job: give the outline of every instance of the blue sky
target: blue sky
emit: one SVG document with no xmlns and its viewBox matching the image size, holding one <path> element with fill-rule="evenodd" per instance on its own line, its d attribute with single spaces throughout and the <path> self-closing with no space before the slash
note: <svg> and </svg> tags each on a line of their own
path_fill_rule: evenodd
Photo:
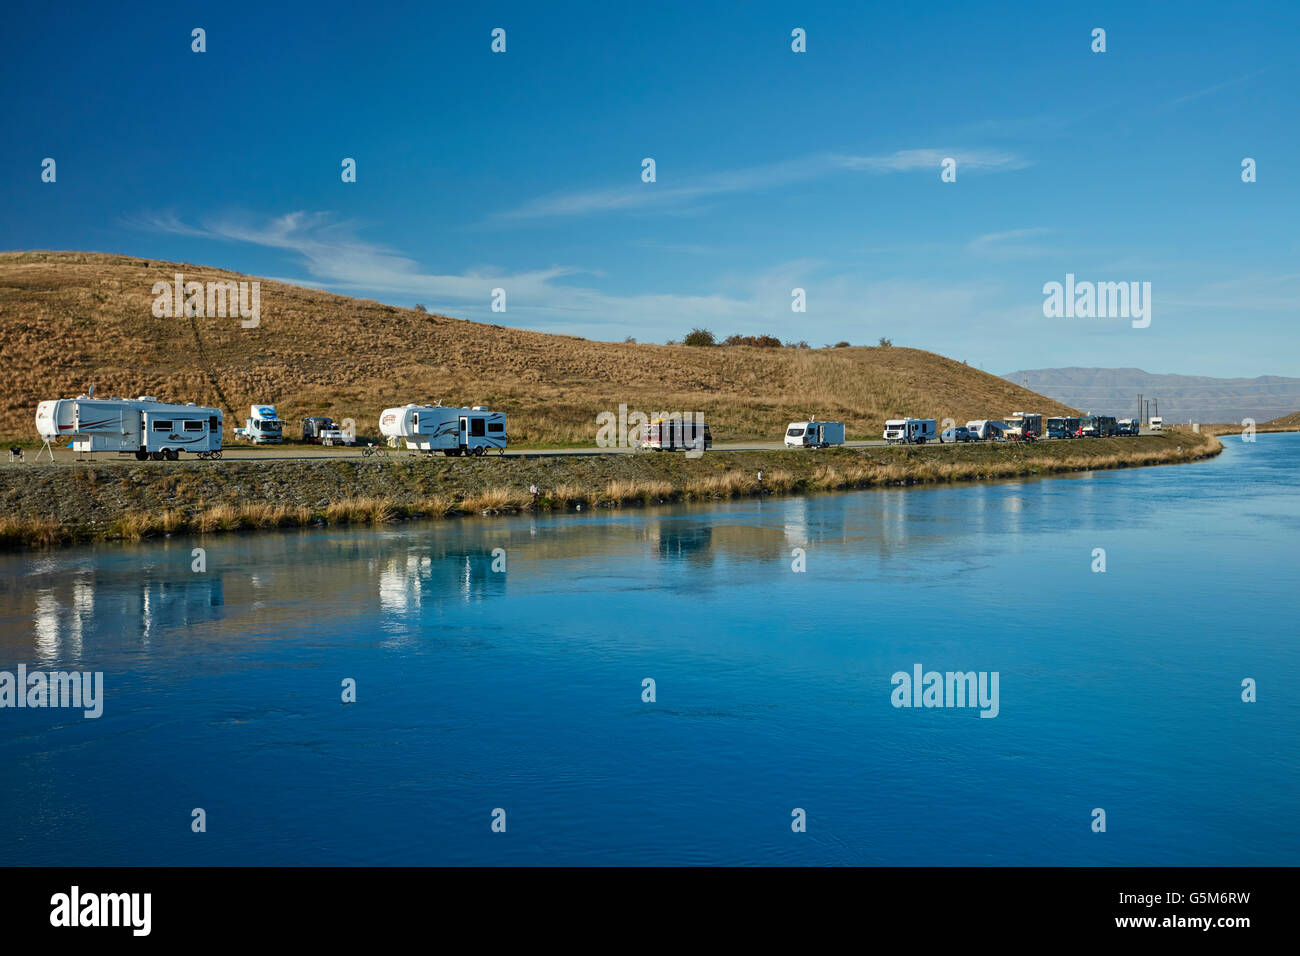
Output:
<svg viewBox="0 0 1300 956">
<path fill-rule="evenodd" d="M 0 47 L 5 136 L 0 148 L 0 248 L 104 251 L 211 265 L 479 320 L 608 340 L 668 341 L 694 327 L 828 343 L 874 344 L 881 335 L 999 372 L 1043 366 L 1139 366 L 1155 372 L 1219 375 L 1299 374 L 1300 208 L 1297 198 L 1300 4 L 1266 4 L 836 4 L 456 4 L 42 4 L 10 3 Z M 1127 320 L 1044 318 L 1042 286 L 1069 273 L 1081 280 L 1152 283 L 1152 325 L 1135 330 Z M 940 159 L 957 159 L 957 182 L 940 182 Z M 191 28 L 206 29 L 207 53 L 191 53 Z M 57 160 L 57 183 L 40 182 L 42 158 Z M 357 183 L 341 182 L 342 158 L 357 159 Z M 1258 182 L 1241 182 L 1242 158 L 1256 159 Z M 490 52 L 492 28 L 506 29 L 506 53 Z M 792 288 L 806 289 L 807 313 L 791 312 Z M 494 287 L 506 289 L 507 312 L 489 311 Z M 794 27 L 807 31 L 807 53 L 790 51 Z M 655 158 L 657 182 L 641 182 L 642 158 Z M 1094 27 L 1106 29 L 1106 53 L 1090 51 Z"/>
</svg>

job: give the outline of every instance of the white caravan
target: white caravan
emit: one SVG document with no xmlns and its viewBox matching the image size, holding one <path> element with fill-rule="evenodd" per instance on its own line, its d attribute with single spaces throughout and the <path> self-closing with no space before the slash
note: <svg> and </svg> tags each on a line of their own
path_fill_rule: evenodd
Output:
<svg viewBox="0 0 1300 956">
<path fill-rule="evenodd" d="M 980 441 L 996 441 L 1003 440 L 1007 427 L 1006 423 L 995 420 L 976 420 L 967 422 L 967 429 Z"/>
<path fill-rule="evenodd" d="M 110 452 L 134 454 L 137 459 L 177 460 L 181 451 L 189 451 L 205 459 L 221 458 L 222 438 L 222 410 L 189 403 L 182 404 L 161 402 L 151 396 L 128 399 L 116 398 L 98 399 L 83 395 L 76 398 L 41 402 L 36 411 L 36 424 L 39 435 L 48 443 L 64 436 L 72 438 L 71 447 L 80 452 Z"/>
<path fill-rule="evenodd" d="M 799 447 L 822 448 L 845 444 L 845 427 L 844 422 L 807 421 L 789 423 L 784 440 L 784 445 L 788 447 Z"/>
<path fill-rule="evenodd" d="M 927 441 L 937 439 L 937 421 L 933 419 L 921 419 L 907 418 L 899 420 L 888 420 L 885 424 L 884 439 L 889 443 L 923 444 Z"/>
<path fill-rule="evenodd" d="M 480 456 L 490 449 L 496 449 L 503 453 L 507 444 L 505 413 L 489 411 L 484 405 L 465 408 L 410 404 L 384 410 L 380 418 L 380 431 L 394 448 L 399 439 L 404 439 L 406 448 L 427 453 L 443 451 L 446 456 L 475 455 Z"/>
<path fill-rule="evenodd" d="M 283 423 L 278 417 L 275 405 L 262 404 L 250 406 L 250 416 L 243 427 L 235 430 L 236 436 L 257 444 L 274 444 L 283 442 Z"/>
<path fill-rule="evenodd" d="M 1162 431 L 1163 422 L 1162 417 L 1157 416 L 1149 418 L 1149 428 L 1153 431 Z"/>
</svg>

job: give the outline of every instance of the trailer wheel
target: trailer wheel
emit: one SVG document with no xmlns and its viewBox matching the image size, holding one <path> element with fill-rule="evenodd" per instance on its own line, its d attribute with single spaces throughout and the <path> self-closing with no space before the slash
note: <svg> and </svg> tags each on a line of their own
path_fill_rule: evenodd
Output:
<svg viewBox="0 0 1300 956">
<path fill-rule="evenodd" d="M 148 459 L 149 455 L 145 450 L 141 449 L 135 452 L 136 459 L 140 461 L 144 461 Z"/>
<path fill-rule="evenodd" d="M 179 460 L 180 451 L 176 449 L 166 449 L 165 454 L 168 461 L 175 461 Z"/>
<path fill-rule="evenodd" d="M 163 460 L 163 456 L 162 452 L 155 451 L 149 453 L 150 459 L 154 461 L 159 461 Z"/>
</svg>

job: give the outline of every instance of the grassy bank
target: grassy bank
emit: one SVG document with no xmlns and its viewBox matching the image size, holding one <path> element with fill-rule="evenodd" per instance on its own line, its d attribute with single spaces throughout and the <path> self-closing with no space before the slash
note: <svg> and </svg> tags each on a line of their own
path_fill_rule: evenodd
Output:
<svg viewBox="0 0 1300 956">
<path fill-rule="evenodd" d="M 879 487 L 1010 478 L 1193 461 L 1217 454 L 1223 448 L 1214 437 L 1176 429 L 1161 435 L 1021 444 L 988 444 L 795 451 L 711 452 L 694 461 L 676 453 L 507 459 L 394 458 L 212 463 L 202 467 L 177 468 L 166 463 L 109 461 L 83 469 L 29 466 L 0 471 L 0 548 L 46 547 L 92 540 L 137 540 L 162 534 L 219 532 L 318 525 L 382 525 L 403 519 L 502 514 L 724 499 L 762 494 L 781 495 Z M 534 483 L 540 488 L 536 503 L 527 489 Z"/>
</svg>

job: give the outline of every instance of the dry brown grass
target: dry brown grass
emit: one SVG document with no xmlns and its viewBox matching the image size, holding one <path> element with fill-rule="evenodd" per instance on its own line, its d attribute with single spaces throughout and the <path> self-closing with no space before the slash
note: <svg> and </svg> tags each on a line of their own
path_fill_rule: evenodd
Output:
<svg viewBox="0 0 1300 956">
<path fill-rule="evenodd" d="M 699 499 L 722 499 L 753 494 L 759 489 L 756 477 L 737 471 L 730 471 L 722 474 L 692 480 L 686 483 L 685 493 L 688 498 Z"/>
<path fill-rule="evenodd" d="M 671 481 L 661 480 L 618 479 L 607 482 L 601 499 L 614 504 L 622 504 L 632 502 L 654 503 L 672 501 L 676 496 L 676 490 Z"/>
<path fill-rule="evenodd" d="M 323 518 L 329 524 L 370 524 L 375 525 L 389 523 L 397 517 L 397 509 L 391 499 L 379 497 L 350 497 L 328 503 L 323 512 Z"/>
<path fill-rule="evenodd" d="M 418 500 L 411 508 L 411 512 L 422 516 L 439 518 L 447 516 L 455 510 L 455 502 L 440 495 L 433 495 Z"/>
<path fill-rule="evenodd" d="M 3 516 L 0 520 L 0 548 L 50 547 L 71 538 L 54 518 L 49 516 L 28 519 Z"/>
<path fill-rule="evenodd" d="M 223 503 L 206 508 L 200 513 L 194 523 L 195 529 L 202 533 L 209 533 L 219 531 L 230 531 L 242 526 L 239 510 L 235 505 Z"/>
<path fill-rule="evenodd" d="M 221 405 L 220 393 L 235 407 L 225 407 L 227 438 L 253 402 L 275 402 L 286 421 L 317 414 L 356 419 L 360 434 L 373 437 L 382 408 L 412 400 L 487 405 L 508 412 L 513 445 L 594 444 L 596 414 L 623 404 L 648 413 L 669 410 L 704 412 L 716 440 L 778 438 L 787 422 L 810 414 L 846 421 L 850 437 L 879 437 L 884 419 L 909 414 L 964 421 L 1026 409 L 1050 415 L 1072 410 L 961 362 L 908 348 L 768 349 L 748 347 L 704 348 L 595 342 L 474 323 L 263 280 L 261 327 L 245 331 L 236 319 L 196 319 L 202 350 L 187 320 L 152 318 L 152 284 L 179 272 L 196 281 L 248 278 L 218 269 L 109 255 L 51 252 L 0 253 L 0 351 L 7 359 L 7 373 L 0 381 L 0 436 L 31 440 L 34 405 L 42 399 L 75 395 L 94 381 L 99 395 L 149 395 Z M 321 349 L 341 328 L 348 328 L 348 349 Z M 413 336 L 430 347 L 413 356 L 408 347 Z"/>
<path fill-rule="evenodd" d="M 562 508 L 587 503 L 593 498 L 590 490 L 574 483 L 560 483 L 552 490 L 548 496 L 552 504 Z"/>
<path fill-rule="evenodd" d="M 460 509 L 467 513 L 476 514 L 497 514 L 517 512 L 531 507 L 531 496 L 506 488 L 499 487 L 487 489 L 463 498 L 460 504 Z"/>
</svg>

